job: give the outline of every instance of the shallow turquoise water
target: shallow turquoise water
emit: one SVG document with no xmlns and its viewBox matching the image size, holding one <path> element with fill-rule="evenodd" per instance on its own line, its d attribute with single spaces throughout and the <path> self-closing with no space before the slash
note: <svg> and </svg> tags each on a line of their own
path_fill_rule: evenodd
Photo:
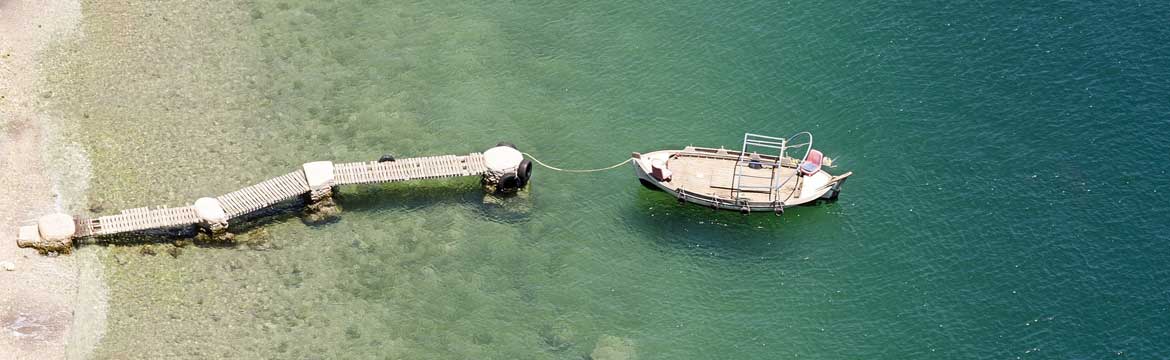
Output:
<svg viewBox="0 0 1170 360">
<path fill-rule="evenodd" d="M 338 3 L 264 1 L 204 9 L 214 27 L 187 28 L 230 50 L 189 53 L 197 60 L 163 58 L 157 77 L 188 80 L 183 63 L 207 64 L 206 78 L 148 86 L 193 88 L 182 104 L 234 111 L 205 112 L 218 136 L 183 142 L 172 132 L 200 115 L 130 101 L 129 110 L 88 109 L 81 125 L 115 129 L 86 141 L 97 173 L 91 193 L 109 207 L 178 203 L 283 173 L 305 160 L 369 160 L 387 152 L 402 156 L 476 152 L 504 139 L 558 167 L 606 167 L 638 151 L 687 145 L 734 146 L 745 131 L 780 134 L 809 130 L 840 170 L 856 171 L 839 202 L 789 211 L 783 218 L 732 214 L 676 205 L 671 197 L 639 187 L 628 169 L 584 176 L 537 169 L 531 196 L 500 206 L 485 205 L 474 180 L 346 189 L 338 197 L 345 211 L 339 223 L 309 228 L 292 217 L 280 217 L 244 238 L 272 238 L 273 250 L 186 248 L 180 256 L 140 256 L 134 248 L 104 248 L 111 288 L 111 321 L 99 356 L 482 358 L 580 358 L 608 347 L 643 358 L 1153 358 L 1170 356 L 1166 239 L 1170 214 L 1165 160 L 1170 146 L 1168 6 L 1158 3 L 1020 5 L 1013 2 L 970 4 L 919 1 L 798 4 L 765 1 L 729 3 L 683 2 Z M 85 99 L 109 86 L 144 87 L 78 64 L 72 71 L 97 74 L 61 91 Z M 113 169 L 120 160 L 153 154 L 174 166 L 161 170 Z M 244 84 L 226 96 L 197 85 L 221 83 L 220 77 Z M 159 61 L 147 51 L 130 52 L 131 61 Z M 209 162 L 199 144 L 213 144 L 219 161 Z M 145 140 L 118 147 L 127 131 Z M 65 104 L 66 113 L 80 117 L 79 106 Z"/>
</svg>

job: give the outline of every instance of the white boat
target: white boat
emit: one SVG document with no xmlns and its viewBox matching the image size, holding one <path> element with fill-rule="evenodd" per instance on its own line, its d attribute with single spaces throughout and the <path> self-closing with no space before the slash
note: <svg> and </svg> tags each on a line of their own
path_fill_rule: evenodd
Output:
<svg viewBox="0 0 1170 360">
<path fill-rule="evenodd" d="M 765 211 L 782 214 L 785 208 L 814 202 L 821 199 L 832 200 L 838 197 L 842 185 L 852 172 L 834 176 L 824 169 L 832 166 L 832 160 L 812 147 L 812 135 L 806 131 L 787 138 L 781 138 L 748 133 L 744 135 L 743 145 L 739 151 L 722 148 L 711 148 L 688 146 L 680 150 L 661 150 L 643 154 L 633 153 L 633 164 L 639 179 L 644 185 L 670 193 L 681 202 L 688 202 L 719 209 L 732 210 L 746 213 Z M 802 156 L 796 158 L 791 156 L 794 152 Z"/>
</svg>

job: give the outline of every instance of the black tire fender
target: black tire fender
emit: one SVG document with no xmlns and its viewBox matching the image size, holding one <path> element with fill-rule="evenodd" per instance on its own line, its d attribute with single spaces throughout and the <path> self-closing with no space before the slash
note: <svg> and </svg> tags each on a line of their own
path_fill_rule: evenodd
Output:
<svg viewBox="0 0 1170 360">
<path fill-rule="evenodd" d="M 527 185 L 532 175 L 533 166 L 531 161 L 527 159 L 522 160 L 517 168 L 517 175 L 519 179 L 519 183 L 518 188 L 522 188 Z"/>
<path fill-rule="evenodd" d="M 502 177 L 499 182 L 497 186 L 497 190 L 501 192 L 508 190 L 519 189 L 520 179 L 516 175 L 512 174 L 507 174 Z"/>
</svg>

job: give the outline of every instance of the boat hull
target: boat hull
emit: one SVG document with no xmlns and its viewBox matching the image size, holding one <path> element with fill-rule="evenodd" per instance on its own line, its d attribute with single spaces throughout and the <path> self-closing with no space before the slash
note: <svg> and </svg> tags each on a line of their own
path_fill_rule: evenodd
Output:
<svg viewBox="0 0 1170 360">
<path fill-rule="evenodd" d="M 838 197 L 845 179 L 850 174 L 840 177 L 834 177 L 826 173 L 822 174 L 818 180 L 825 183 L 802 193 L 798 196 L 781 202 L 735 200 L 712 195 L 693 192 L 656 179 L 651 174 L 651 164 L 655 159 L 664 161 L 687 150 L 663 150 L 644 154 L 635 154 L 631 163 L 640 182 L 645 186 L 668 193 L 680 201 L 717 209 L 745 212 L 770 212 L 781 213 L 789 207 L 814 203 L 818 200 L 832 200 Z M 738 156 L 738 152 L 719 149 L 720 153 L 729 153 L 729 156 Z M 694 152 L 694 147 L 687 149 Z"/>
</svg>

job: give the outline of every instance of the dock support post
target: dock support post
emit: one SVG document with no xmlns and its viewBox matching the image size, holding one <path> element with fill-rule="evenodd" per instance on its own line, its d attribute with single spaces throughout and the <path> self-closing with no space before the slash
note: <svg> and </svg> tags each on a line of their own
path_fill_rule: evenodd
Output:
<svg viewBox="0 0 1170 360">
<path fill-rule="evenodd" d="M 303 164 L 302 167 L 306 178 L 306 182 L 310 189 L 309 196 L 311 202 L 316 202 L 332 196 L 332 188 L 334 184 L 334 167 L 332 162 L 328 161 L 318 161 Z"/>
<path fill-rule="evenodd" d="M 508 194 L 517 192 L 528 184 L 531 176 L 532 165 L 530 161 L 525 159 L 523 154 L 512 145 L 507 143 L 501 143 L 483 153 L 486 168 L 481 183 L 487 192 L 497 194 Z"/>
<path fill-rule="evenodd" d="M 304 212 L 304 222 L 312 224 L 317 224 L 332 221 L 341 210 L 333 199 L 334 173 L 334 167 L 331 161 L 317 161 L 303 164 L 302 167 L 309 190 L 307 197 L 307 205 Z"/>
<path fill-rule="evenodd" d="M 43 216 L 39 218 L 36 225 L 20 226 L 17 243 L 19 247 L 36 249 L 43 254 L 66 254 L 72 252 L 72 239 L 77 232 L 76 221 L 71 215 L 57 213 Z"/>
<path fill-rule="evenodd" d="M 201 221 L 199 225 L 212 239 L 222 241 L 234 239 L 234 235 L 227 231 L 228 225 L 228 218 L 225 211 L 219 201 L 214 198 L 205 197 L 196 200 L 194 207 L 196 214 Z"/>
</svg>

